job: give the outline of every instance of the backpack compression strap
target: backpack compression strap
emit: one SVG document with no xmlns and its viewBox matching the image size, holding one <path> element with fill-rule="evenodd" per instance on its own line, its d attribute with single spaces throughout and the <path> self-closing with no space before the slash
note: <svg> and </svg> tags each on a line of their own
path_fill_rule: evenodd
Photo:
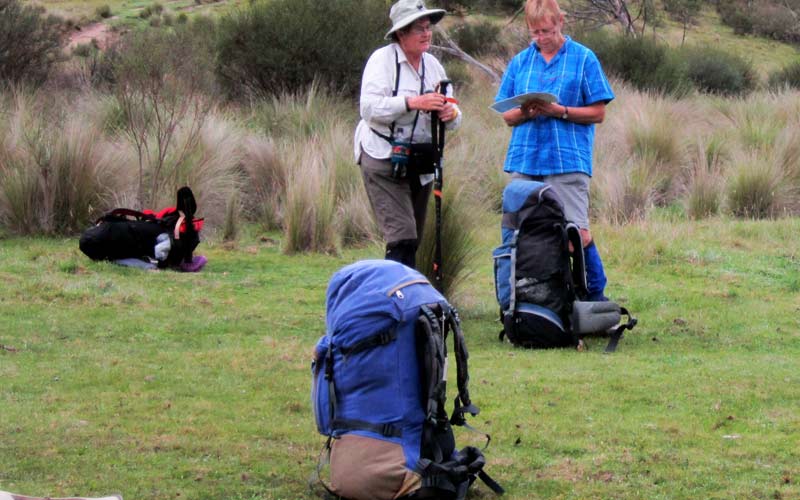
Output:
<svg viewBox="0 0 800 500">
<path fill-rule="evenodd" d="M 632 330 L 638 322 L 637 318 L 631 316 L 630 312 L 626 308 L 622 307 L 620 309 L 620 313 L 629 317 L 627 323 L 619 325 L 611 334 L 609 342 L 604 352 L 607 353 L 612 353 L 615 351 L 619 341 L 622 337 L 624 330 Z"/>
<path fill-rule="evenodd" d="M 466 425 L 464 414 L 469 412 L 472 416 L 476 416 L 481 410 L 471 402 L 468 389 L 469 376 L 468 371 L 468 354 L 463 333 L 460 326 L 460 320 L 456 308 L 451 308 L 446 314 L 446 327 L 453 330 L 454 353 L 456 358 L 457 378 L 458 394 L 454 403 L 454 410 L 450 420 L 451 424 L 456 425 Z"/>
<path fill-rule="evenodd" d="M 372 432 L 387 437 L 402 438 L 402 430 L 390 424 L 376 424 L 360 420 L 336 417 L 336 411 L 337 405 L 333 372 L 334 357 L 333 352 L 334 346 L 330 343 L 326 356 L 326 369 L 325 378 L 328 382 L 329 398 L 329 414 L 332 432 L 329 438 L 329 443 L 334 431 L 345 431 L 362 430 Z M 388 344 L 398 338 L 395 329 L 379 332 L 347 348 L 342 347 L 338 348 L 344 357 L 359 352 Z"/>
<path fill-rule="evenodd" d="M 467 490 L 478 477 L 495 493 L 501 496 L 505 491 L 500 485 L 483 470 L 486 463 L 484 455 L 478 448 L 468 446 L 454 453 L 452 459 L 441 463 L 437 463 L 423 458 L 419 464 L 422 471 L 422 489 L 431 488 L 451 492 L 456 500 L 463 500 L 466 496 Z"/>
</svg>

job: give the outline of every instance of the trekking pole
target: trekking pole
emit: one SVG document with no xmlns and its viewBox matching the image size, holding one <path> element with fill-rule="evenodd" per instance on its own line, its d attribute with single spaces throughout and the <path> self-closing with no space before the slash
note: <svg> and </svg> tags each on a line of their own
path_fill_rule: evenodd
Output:
<svg viewBox="0 0 800 500">
<path fill-rule="evenodd" d="M 436 283 L 436 287 L 440 292 L 442 288 L 442 245 L 441 238 L 442 222 L 441 218 L 442 202 L 443 178 L 442 160 L 443 156 L 445 132 L 445 124 L 440 120 L 438 112 L 433 111 L 431 119 L 432 141 L 434 149 L 434 183 L 435 211 L 435 246 L 433 264 L 433 270 Z M 439 93 L 447 96 L 447 88 L 452 82 L 446 79 L 439 82 Z"/>
</svg>

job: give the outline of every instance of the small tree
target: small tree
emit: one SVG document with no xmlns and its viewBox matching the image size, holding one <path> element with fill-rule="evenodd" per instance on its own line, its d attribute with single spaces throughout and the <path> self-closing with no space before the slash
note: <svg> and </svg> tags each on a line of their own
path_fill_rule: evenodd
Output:
<svg viewBox="0 0 800 500">
<path fill-rule="evenodd" d="M 570 15 L 577 20 L 598 26 L 615 22 L 619 24 L 623 31 L 627 35 L 636 35 L 636 30 L 634 24 L 634 19 L 630 11 L 629 5 L 633 0 L 575 0 L 572 4 Z"/>
<path fill-rule="evenodd" d="M 22 4 L 17 0 L 0 0 L 0 79 L 14 83 L 24 81 L 28 81 L 38 85 L 46 79 L 52 64 L 58 60 L 60 53 L 60 19 L 54 16 L 46 16 L 43 8 Z"/>
<path fill-rule="evenodd" d="M 204 44 L 194 36 L 192 30 L 185 28 L 174 32 L 150 29 L 134 33 L 126 39 L 114 64 L 115 92 L 125 118 L 122 127 L 124 133 L 136 149 L 139 166 L 137 200 L 141 208 L 153 204 L 166 170 L 177 171 L 198 143 L 202 126 L 212 106 L 212 101 L 207 97 L 213 77 L 210 45 Z M 179 145 L 175 139 L 180 127 L 186 140 Z"/>
<path fill-rule="evenodd" d="M 696 22 L 699 13 L 702 7 L 702 0 L 664 0 L 664 8 L 673 18 L 681 22 L 683 29 L 681 45 L 684 44 L 688 27 Z"/>
</svg>

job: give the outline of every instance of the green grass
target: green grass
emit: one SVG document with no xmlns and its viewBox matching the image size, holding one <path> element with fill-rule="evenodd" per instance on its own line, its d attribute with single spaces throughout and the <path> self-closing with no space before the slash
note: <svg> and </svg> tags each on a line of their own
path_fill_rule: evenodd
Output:
<svg viewBox="0 0 800 500">
<path fill-rule="evenodd" d="M 3 239 L 0 248 L 0 489 L 52 496 L 121 492 L 126 499 L 173 498 L 289 499 L 314 498 L 307 486 L 325 439 L 315 431 L 309 400 L 311 350 L 324 329 L 324 293 L 331 274 L 345 263 L 382 254 L 377 246 L 333 256 L 281 254 L 277 242 L 250 233 L 236 246 L 204 241 L 198 249 L 210 262 L 201 273 L 144 272 L 90 261 L 79 252 L 76 239 Z M 602 499 L 797 498 L 800 494 L 797 398 L 799 345 L 800 275 L 795 241 L 800 227 L 798 220 L 746 222 L 717 219 L 694 223 L 665 216 L 636 225 L 594 227 L 610 276 L 610 292 L 638 316 L 641 324 L 624 338 L 616 355 L 602 355 L 603 339 L 591 340 L 589 352 L 519 350 L 498 342 L 489 253 L 500 233 L 494 223 L 482 232 L 483 259 L 467 286 L 458 295 L 470 355 L 471 393 L 483 412 L 471 422 L 492 435 L 487 470 L 507 488 L 507 499 L 554 498 Z M 458 445 L 483 444 L 473 433 L 457 431 Z M 488 489 L 479 485 L 472 497 L 492 498 Z"/>
</svg>

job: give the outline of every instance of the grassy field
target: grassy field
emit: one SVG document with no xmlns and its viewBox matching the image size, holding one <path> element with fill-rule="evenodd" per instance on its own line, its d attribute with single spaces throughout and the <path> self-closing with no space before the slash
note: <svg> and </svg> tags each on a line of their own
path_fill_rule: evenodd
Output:
<svg viewBox="0 0 800 500">
<path fill-rule="evenodd" d="M 354 260 L 380 256 L 380 248 L 370 247 L 335 256 L 281 254 L 276 236 L 253 233 L 234 246 L 207 240 L 198 249 L 210 259 L 202 273 L 145 272 L 90 261 L 79 252 L 76 239 L 2 239 L 0 247 L 0 489 L 50 496 L 120 492 L 128 499 L 284 499 L 315 498 L 308 485 L 324 441 L 315 431 L 309 400 L 311 350 L 324 329 L 324 296 L 328 279 L 336 269 Z M 603 340 L 592 340 L 588 352 L 519 350 L 498 342 L 489 252 L 499 236 L 494 224 L 483 231 L 483 260 L 457 298 L 471 355 L 471 393 L 483 412 L 471 422 L 492 435 L 487 470 L 506 487 L 508 499 L 555 498 L 605 499 L 800 498 L 800 418 L 796 412 L 800 367 L 800 276 L 795 242 L 800 226 L 796 219 L 758 222 L 716 220 L 697 222 L 653 219 L 645 224 L 595 227 L 610 272 L 610 293 L 638 315 L 641 324 L 622 341 L 618 354 L 602 355 Z M 457 433 L 458 445 L 483 443 L 471 433 Z M 479 485 L 471 498 L 491 498 L 489 490 Z"/>
</svg>

